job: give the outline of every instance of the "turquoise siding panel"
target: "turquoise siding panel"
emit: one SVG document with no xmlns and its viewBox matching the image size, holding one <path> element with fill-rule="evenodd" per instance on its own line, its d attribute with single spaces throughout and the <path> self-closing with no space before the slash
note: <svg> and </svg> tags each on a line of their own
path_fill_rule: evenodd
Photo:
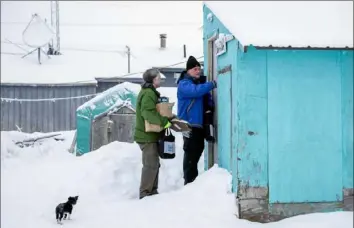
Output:
<svg viewBox="0 0 354 228">
<path fill-rule="evenodd" d="M 269 203 L 314 202 L 338 201 L 342 199 L 342 143 L 341 108 L 341 86 L 340 51 L 315 51 L 268 51 L 268 93 L 269 159 Z"/>
<path fill-rule="evenodd" d="M 267 103 L 266 52 L 262 51 L 258 51 L 253 48 L 249 48 L 247 53 L 238 52 L 237 74 L 238 76 L 237 89 L 237 100 L 238 122 L 236 127 L 238 132 L 236 140 L 238 140 L 237 152 L 238 162 L 238 177 L 240 185 L 246 187 L 268 187 L 268 175 L 267 132 Z"/>
<path fill-rule="evenodd" d="M 236 50 L 231 54 L 233 59 L 232 64 L 231 91 L 231 106 L 232 112 L 231 116 L 232 120 L 232 129 L 231 134 L 232 143 L 231 147 L 232 151 L 232 187 L 233 185 L 232 191 L 236 193 L 239 188 L 238 187 L 238 159 L 237 152 L 239 135 L 238 134 L 238 105 L 237 94 L 239 89 L 238 84 L 238 72 L 237 74 L 238 69 L 237 60 L 240 53 L 240 49 L 238 48 L 239 42 L 235 40 L 236 41 L 229 44 L 233 46 L 232 50 Z"/>
<path fill-rule="evenodd" d="M 231 171 L 232 166 L 231 135 L 232 124 L 231 113 L 231 106 L 230 102 L 231 96 L 231 71 L 224 74 L 218 75 L 218 87 L 223 89 L 217 91 L 218 107 L 218 156 L 219 166 L 228 170 Z"/>
<path fill-rule="evenodd" d="M 342 109 L 343 143 L 343 184 L 344 188 L 353 188 L 353 130 L 353 93 L 353 66 L 354 62 L 353 55 L 353 51 L 343 51 L 342 54 Z"/>
<path fill-rule="evenodd" d="M 237 123 L 237 119 L 233 119 L 234 107 L 236 99 L 233 99 L 232 94 L 235 89 L 232 81 L 237 80 L 237 70 L 236 66 L 237 60 L 235 53 L 237 53 L 238 40 L 232 40 L 227 43 L 227 52 L 217 57 L 217 72 L 230 65 L 231 65 L 231 71 L 221 74 L 217 75 L 218 88 L 217 90 L 218 108 L 218 157 L 219 165 L 232 173 L 234 177 L 237 177 L 236 173 L 237 171 L 236 167 L 237 163 L 236 150 L 231 149 L 237 147 L 232 134 L 233 126 Z M 219 27 L 219 33 L 224 33 L 228 34 L 228 30 L 224 28 L 220 29 Z M 238 183 L 233 181 L 233 189 L 237 189 L 236 184 Z M 215 17 L 214 22 L 215 24 Z"/>
</svg>

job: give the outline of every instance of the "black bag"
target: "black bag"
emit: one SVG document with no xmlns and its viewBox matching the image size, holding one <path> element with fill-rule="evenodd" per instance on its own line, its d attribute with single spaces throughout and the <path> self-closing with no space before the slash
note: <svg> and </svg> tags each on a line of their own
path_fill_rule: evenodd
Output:
<svg viewBox="0 0 354 228">
<path fill-rule="evenodd" d="M 204 107 L 203 114 L 203 120 L 204 136 L 205 140 L 209 143 L 215 143 L 216 139 L 214 132 L 215 134 L 215 132 L 213 124 L 214 114 L 214 108 L 209 106 L 208 101 L 208 95 L 204 95 L 203 100 L 203 109 Z M 200 83 L 202 84 L 206 82 L 207 81 L 207 77 L 205 76 L 201 76 L 200 79 Z"/>
<path fill-rule="evenodd" d="M 213 123 L 213 115 L 212 111 L 209 110 L 204 113 L 204 132 L 206 141 L 210 143 L 214 143 L 215 142 L 214 127 L 212 123 Z"/>
<path fill-rule="evenodd" d="M 171 128 L 169 128 L 162 130 L 161 135 L 159 141 L 159 154 L 160 158 L 165 159 L 171 159 L 175 158 L 175 137 L 172 133 L 170 129 Z"/>
</svg>

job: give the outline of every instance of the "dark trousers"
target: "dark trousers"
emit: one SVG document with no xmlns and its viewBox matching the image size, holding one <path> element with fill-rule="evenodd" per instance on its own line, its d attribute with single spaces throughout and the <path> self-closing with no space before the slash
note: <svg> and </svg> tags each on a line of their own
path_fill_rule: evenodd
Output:
<svg viewBox="0 0 354 228">
<path fill-rule="evenodd" d="M 183 167 L 184 177 L 185 182 L 184 183 L 185 185 L 194 181 L 198 175 L 198 163 L 202 154 L 204 150 L 204 130 L 201 128 L 195 128 L 193 127 L 189 135 L 189 137 L 183 137 L 184 143 L 183 147 L 184 153 Z"/>
<path fill-rule="evenodd" d="M 143 144 L 139 143 L 140 148 L 142 151 L 142 162 L 143 166 L 142 170 L 140 186 L 140 194 L 139 198 L 142 199 L 143 197 L 158 194 L 158 180 L 160 163 L 159 159 L 158 150 L 158 143 L 145 143 Z"/>
</svg>

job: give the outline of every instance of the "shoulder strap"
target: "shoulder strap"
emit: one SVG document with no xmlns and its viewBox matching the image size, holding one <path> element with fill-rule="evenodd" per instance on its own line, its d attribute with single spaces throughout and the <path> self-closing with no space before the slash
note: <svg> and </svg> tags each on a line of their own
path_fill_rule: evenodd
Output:
<svg viewBox="0 0 354 228">
<path fill-rule="evenodd" d="M 189 112 L 195 102 L 195 98 L 193 99 L 192 100 L 188 107 L 187 108 L 187 114 Z"/>
</svg>

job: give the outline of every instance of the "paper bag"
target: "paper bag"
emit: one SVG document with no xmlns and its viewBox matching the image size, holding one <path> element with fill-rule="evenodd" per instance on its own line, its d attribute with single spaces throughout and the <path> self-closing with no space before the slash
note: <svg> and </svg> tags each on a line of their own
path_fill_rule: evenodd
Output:
<svg viewBox="0 0 354 228">
<path fill-rule="evenodd" d="M 158 112 L 159 112 L 161 116 L 166 116 L 164 117 L 172 118 L 173 116 L 172 109 L 174 105 L 174 103 L 165 102 L 161 102 L 161 103 L 156 104 L 156 108 Z M 162 127 L 158 125 L 152 124 L 145 120 L 145 131 L 148 132 L 159 132 L 163 131 L 163 127 Z"/>
<path fill-rule="evenodd" d="M 146 119 L 145 122 L 145 132 L 156 132 L 158 133 L 162 131 L 163 130 L 163 126 L 162 128 L 161 126 L 149 123 Z"/>
<path fill-rule="evenodd" d="M 160 103 L 159 102 L 156 106 L 157 110 L 160 114 L 161 115 L 166 117 L 171 118 L 173 117 L 172 108 L 173 110 L 174 103 L 164 102 Z"/>
</svg>

